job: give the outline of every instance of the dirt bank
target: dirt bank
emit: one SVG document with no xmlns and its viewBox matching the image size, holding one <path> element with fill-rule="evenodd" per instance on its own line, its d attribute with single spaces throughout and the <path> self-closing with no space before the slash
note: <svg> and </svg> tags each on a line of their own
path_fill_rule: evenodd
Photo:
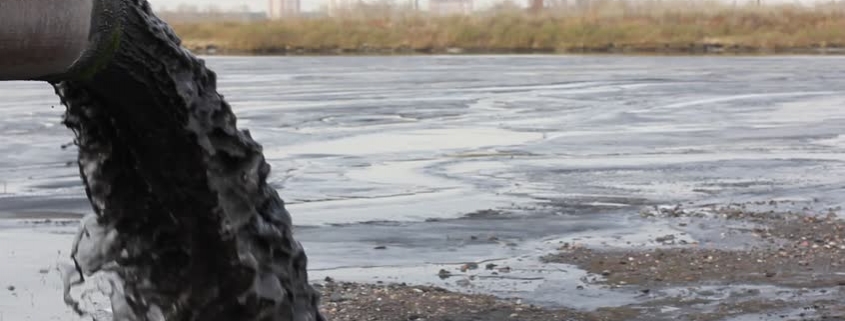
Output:
<svg viewBox="0 0 845 321">
<path fill-rule="evenodd" d="M 587 293 L 588 288 L 605 288 L 615 292 L 632 294 L 636 299 L 633 303 L 591 310 L 577 307 L 539 307 L 515 298 L 504 299 L 486 295 L 449 292 L 441 288 L 378 283 L 374 284 L 340 283 L 330 279 L 319 287 L 323 294 L 323 309 L 331 320 L 544 320 L 679 320 L 702 321 L 731 320 L 845 320 L 845 250 L 845 222 L 830 210 L 779 210 L 777 202 L 686 210 L 681 206 L 642 212 L 644 220 L 675 222 L 681 232 L 656 237 L 649 245 L 633 245 L 623 248 L 606 246 L 590 247 L 575 243 L 562 244 L 558 252 L 541 258 L 548 264 L 570 264 L 588 272 L 582 284 L 567 291 Z M 473 266 L 479 276 L 485 273 L 508 273 L 491 266 Z M 702 241 L 686 241 L 690 235 L 700 237 L 703 233 L 716 233 L 716 238 L 699 237 Z"/>
<path fill-rule="evenodd" d="M 592 320 L 587 314 L 566 310 L 549 310 L 522 303 L 516 300 L 500 300 L 494 297 L 485 295 L 469 295 L 450 292 L 441 288 L 420 286 L 409 286 L 401 284 L 366 284 L 327 282 L 320 288 L 323 295 L 322 309 L 329 320 L 344 321 L 360 321 L 364 320 L 379 321 L 418 320 L 437 321 L 502 320 L 564 320 L 569 319 Z"/>
<path fill-rule="evenodd" d="M 690 291 L 672 298 L 667 297 L 644 304 L 640 308 L 670 303 L 683 310 L 697 311 L 696 305 L 715 303 L 707 313 L 699 313 L 688 320 L 723 320 L 728 317 L 755 313 L 776 316 L 785 309 L 810 310 L 815 312 L 812 318 L 806 312 L 800 320 L 843 319 L 842 288 L 845 284 L 845 222 L 829 210 L 818 212 L 805 208 L 799 211 L 755 210 L 750 208 L 764 204 L 744 204 L 718 208 L 686 210 L 679 207 L 642 213 L 649 219 L 676 221 L 681 230 L 688 228 L 692 234 L 696 228 L 718 225 L 727 228 L 721 234 L 722 239 L 749 237 L 752 241 L 738 247 L 725 246 L 733 242 L 729 240 L 703 243 L 679 241 L 679 237 L 671 234 L 655 238 L 653 247 L 627 249 L 609 248 L 590 248 L 574 244 L 564 244 L 558 253 L 544 257 L 543 261 L 576 265 L 590 273 L 587 282 L 622 289 L 636 289 L 646 297 L 655 292 L 685 288 Z M 765 204 L 776 208 L 777 203 Z M 721 297 L 716 303 L 713 297 Z"/>
</svg>

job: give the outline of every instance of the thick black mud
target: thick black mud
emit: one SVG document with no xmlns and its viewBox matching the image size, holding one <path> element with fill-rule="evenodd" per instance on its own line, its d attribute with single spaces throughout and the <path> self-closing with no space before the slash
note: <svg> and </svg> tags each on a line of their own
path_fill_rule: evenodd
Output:
<svg viewBox="0 0 845 321">
<path fill-rule="evenodd" d="M 156 18 L 145 0 L 127 0 L 116 55 L 92 76 L 82 80 L 55 82 L 54 87 L 67 108 L 65 125 L 74 131 L 79 149 L 79 169 L 96 216 L 87 219 L 74 247 L 73 256 L 80 277 L 107 272 L 114 274 L 112 300 L 115 320 L 322 320 L 317 308 L 319 297 L 308 283 L 305 252 L 291 234 L 291 218 L 279 196 L 265 181 L 271 170 L 263 157 L 261 146 L 252 139 L 247 131 L 238 130 L 232 110 L 216 89 L 216 76 L 198 59 L 180 47 L 180 41 L 166 24 Z"/>
</svg>

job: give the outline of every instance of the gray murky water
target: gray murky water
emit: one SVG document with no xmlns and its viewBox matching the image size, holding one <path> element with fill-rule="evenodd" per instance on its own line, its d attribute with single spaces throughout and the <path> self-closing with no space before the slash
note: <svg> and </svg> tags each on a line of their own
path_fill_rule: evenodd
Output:
<svg viewBox="0 0 845 321">
<path fill-rule="evenodd" d="M 323 57 L 208 58 L 208 64 L 218 72 L 221 91 L 233 106 L 241 128 L 247 128 L 262 145 L 274 171 L 272 181 L 288 204 L 308 254 L 313 277 L 366 281 L 379 280 L 458 285 L 435 277 L 439 269 L 470 261 L 488 261 L 515 267 L 513 277 L 480 281 L 467 290 L 528 297 L 539 302 L 591 308 L 635 301 L 632 295 L 599 289 L 562 293 L 578 284 L 584 272 L 567 266 L 540 265 L 535 258 L 553 250 L 558 241 L 577 239 L 610 244 L 643 243 L 673 228 L 644 224 L 636 214 L 645 206 L 692 202 L 699 205 L 779 198 L 812 199 L 831 207 L 845 203 L 841 189 L 845 180 L 845 57 L 624 57 L 473 56 L 465 57 Z M 62 110 L 48 85 L 36 83 L 1 83 L 0 92 L 0 218 L 69 218 L 86 213 L 88 208 L 75 165 L 75 147 L 61 148 L 72 136 L 60 123 Z M 47 319 L 61 314 L 61 298 L 50 273 L 39 273 L 67 255 L 73 227 L 37 227 L 14 220 L 0 221 L 0 286 L 22 282 L 31 294 L 0 292 L 0 320 Z M 498 215 L 463 215 L 487 209 L 501 210 Z"/>
</svg>

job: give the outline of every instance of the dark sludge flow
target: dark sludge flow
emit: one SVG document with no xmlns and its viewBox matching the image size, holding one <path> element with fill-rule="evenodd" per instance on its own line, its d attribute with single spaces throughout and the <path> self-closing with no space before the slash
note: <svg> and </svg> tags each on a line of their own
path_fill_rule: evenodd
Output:
<svg viewBox="0 0 845 321">
<path fill-rule="evenodd" d="M 185 50 L 171 28 L 153 14 L 146 0 L 100 0 L 95 6 L 94 20 L 103 14 L 111 18 L 96 22 L 92 34 L 103 51 L 89 57 L 87 65 L 70 76 L 48 78 L 66 108 L 64 124 L 74 132 L 80 173 L 94 212 L 85 219 L 71 251 L 75 266 L 65 273 L 65 301 L 80 314 L 92 314 L 73 293 L 97 276 L 107 276 L 102 292 L 111 300 L 111 319 L 139 321 L 181 320 L 238 320 L 297 321 L 325 320 L 318 311 L 318 293 L 308 284 L 306 255 L 292 234 L 291 218 L 277 192 L 266 183 L 271 170 L 263 156 L 261 146 L 252 139 L 248 131 L 238 130 L 234 113 L 216 88 L 216 76 L 200 60 Z"/>
</svg>

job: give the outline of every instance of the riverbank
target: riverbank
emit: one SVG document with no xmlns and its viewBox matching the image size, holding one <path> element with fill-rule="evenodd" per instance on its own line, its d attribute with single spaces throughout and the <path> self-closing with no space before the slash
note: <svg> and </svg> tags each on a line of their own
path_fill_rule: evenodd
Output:
<svg viewBox="0 0 845 321">
<path fill-rule="evenodd" d="M 626 54 L 845 54 L 845 12 L 828 8 L 810 8 L 787 6 L 746 8 L 716 7 L 703 10 L 661 7 L 644 10 L 625 9 L 621 10 L 599 9 L 584 11 L 557 11 L 531 15 L 520 11 L 499 11 L 470 16 L 436 17 L 414 14 L 300 19 L 256 22 L 171 23 L 189 49 L 202 54 L 334 55 L 417 54 L 525 54 L 529 53 L 558 54 L 607 53 Z"/>
<path fill-rule="evenodd" d="M 845 317 L 845 305 L 841 304 L 844 282 L 842 264 L 845 260 L 845 246 L 842 238 L 845 222 L 831 209 L 814 210 L 812 202 L 774 201 L 734 204 L 718 208 L 700 207 L 686 209 L 681 206 L 659 208 L 653 211 L 643 211 L 643 219 L 659 223 L 671 222 L 678 227 L 679 232 L 656 237 L 645 244 L 618 247 L 565 242 L 558 251 L 542 258 L 546 263 L 576 266 L 588 272 L 579 286 L 558 293 L 561 297 L 601 288 L 617 293 L 628 293 L 636 298 L 628 304 L 590 309 L 574 306 L 536 306 L 517 297 L 496 297 L 471 291 L 452 292 L 439 287 L 377 282 L 371 283 L 344 283 L 328 278 L 316 286 L 322 291 L 322 310 L 333 320 L 450 320 L 454 321 L 483 320 L 489 321 L 512 320 L 535 321 L 573 320 L 586 321 L 611 320 L 686 320 L 705 321 L 728 320 L 840 320 Z M 468 264 L 455 271 L 443 270 L 440 278 L 455 279 L 467 289 L 483 278 L 510 272 L 491 264 Z M 685 241 L 692 235 L 695 241 Z"/>
<path fill-rule="evenodd" d="M 603 47 L 590 47 L 568 48 L 564 50 L 552 49 L 512 49 L 464 48 L 457 47 L 412 49 L 406 48 L 366 48 L 346 49 L 302 48 L 278 48 L 255 50 L 242 50 L 229 48 L 225 45 L 209 42 L 186 41 L 185 46 L 194 53 L 199 55 L 264 56 L 402 56 L 425 55 L 580 55 L 584 54 L 597 55 L 653 55 L 660 56 L 703 55 L 747 56 L 770 55 L 845 55 L 845 47 L 803 47 L 763 48 L 701 44 L 691 44 L 685 47 L 665 46 L 660 47 L 656 46 L 621 46 L 610 45 Z"/>
<path fill-rule="evenodd" d="M 547 240 L 560 246 L 541 258 L 526 257 L 519 260 L 544 262 L 542 267 L 532 268 L 546 271 L 542 279 L 563 287 L 551 294 L 556 302 L 540 302 L 525 293 L 525 284 L 533 282 L 524 266 L 478 261 L 445 267 L 427 281 L 387 268 L 377 277 L 356 282 L 346 281 L 354 276 L 340 270 L 312 281 L 321 294 L 321 309 L 329 320 L 346 321 L 422 321 L 612 321 L 619 320 L 646 321 L 789 320 L 793 321 L 842 320 L 845 316 L 845 269 L 844 221 L 836 212 L 814 201 L 772 200 L 714 207 L 674 206 L 642 211 L 641 219 L 656 225 L 671 223 L 678 230 L 639 241 L 618 240 L 618 245 L 598 241 L 602 236 L 585 230 L 581 236 Z M 0 271 L 15 278 L 0 279 L 0 314 L 12 319 L 27 316 L 34 319 L 45 319 L 72 315 L 59 299 L 61 270 L 73 267 L 52 260 L 64 257 L 64 246 L 75 231 L 76 220 L 1 220 L 0 240 L 10 245 L 0 249 L 0 257 L 19 263 L 0 265 Z M 91 311 L 108 319 L 108 302 L 94 294 L 94 287 L 84 291 Z M 481 285 L 493 278 L 500 278 L 499 291 L 490 291 Z M 378 251 L 396 250 L 390 247 Z"/>
</svg>

